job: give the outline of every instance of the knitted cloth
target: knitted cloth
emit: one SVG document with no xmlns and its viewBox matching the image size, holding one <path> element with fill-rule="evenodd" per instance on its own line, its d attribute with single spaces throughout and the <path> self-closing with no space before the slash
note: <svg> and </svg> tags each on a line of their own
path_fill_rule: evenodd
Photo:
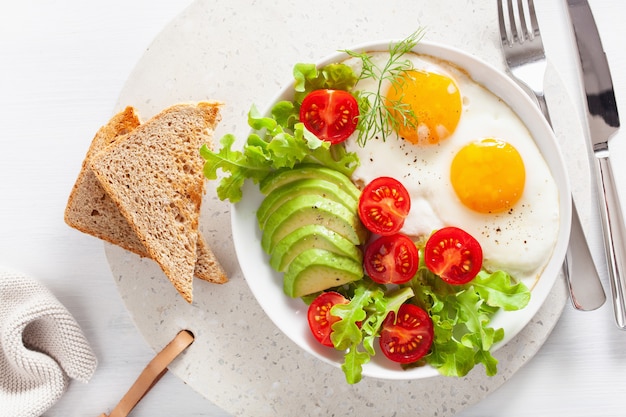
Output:
<svg viewBox="0 0 626 417">
<path fill-rule="evenodd" d="M 36 417 L 42 414 L 55 403 L 66 390 L 70 377 L 87 383 L 95 371 L 97 360 L 76 321 L 54 295 L 36 280 L 15 272 L 0 270 L 0 417 Z"/>
</svg>

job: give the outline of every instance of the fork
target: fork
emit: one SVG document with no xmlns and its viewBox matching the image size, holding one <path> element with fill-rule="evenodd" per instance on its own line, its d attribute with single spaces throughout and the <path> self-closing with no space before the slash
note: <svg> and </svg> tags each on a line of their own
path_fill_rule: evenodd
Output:
<svg viewBox="0 0 626 417">
<path fill-rule="evenodd" d="M 498 18 L 500 30 L 501 44 L 505 58 L 507 71 L 513 80 L 533 99 L 551 126 L 551 120 L 544 93 L 544 78 L 547 67 L 547 63 L 533 0 L 517 0 L 517 14 L 513 6 L 513 0 L 507 0 L 508 22 L 508 30 L 504 9 L 504 0 L 498 0 Z M 576 309 L 588 311 L 596 309 L 604 303 L 606 298 L 600 279 L 583 231 L 577 209 L 572 198 L 572 219 L 570 240 L 566 257 L 563 264 L 563 272 L 567 281 L 572 302 Z M 530 20 L 530 28 L 527 24 L 525 9 L 527 9 Z M 523 7 L 526 2 L 528 7 Z"/>
<path fill-rule="evenodd" d="M 507 4 L 510 32 L 511 37 L 506 27 L 503 5 L 504 0 L 498 0 L 498 15 L 502 47 L 508 70 L 515 80 L 536 102 L 549 124 L 551 124 L 549 113 L 544 93 L 544 77 L 547 67 L 547 63 L 536 15 L 533 0 L 528 0 L 528 9 L 532 28 L 528 28 L 522 0 L 517 0 L 517 5 L 519 24 L 519 30 L 516 23 L 516 19 L 512 0 L 507 0 Z"/>
</svg>

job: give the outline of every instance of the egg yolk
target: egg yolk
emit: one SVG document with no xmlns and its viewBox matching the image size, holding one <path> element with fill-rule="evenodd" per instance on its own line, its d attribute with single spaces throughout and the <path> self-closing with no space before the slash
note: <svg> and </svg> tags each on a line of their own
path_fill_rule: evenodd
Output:
<svg viewBox="0 0 626 417">
<path fill-rule="evenodd" d="M 396 78 L 386 95 L 386 102 L 392 116 L 398 124 L 397 134 L 414 144 L 434 144 L 445 139 L 453 133 L 460 119 L 462 104 L 459 90 L 454 80 L 444 75 L 420 70 L 407 70 Z M 403 106 L 409 110 L 407 121 L 402 117 L 408 112 L 398 111 L 398 108 Z"/>
<path fill-rule="evenodd" d="M 510 209 L 520 198 L 523 192 L 525 183 L 525 168 L 522 158 L 517 150 L 511 144 L 492 138 L 489 138 L 470 143 L 463 147 L 455 156 L 451 165 L 450 177 L 452 185 L 458 197 L 465 206 L 480 213 L 495 213 Z"/>
</svg>

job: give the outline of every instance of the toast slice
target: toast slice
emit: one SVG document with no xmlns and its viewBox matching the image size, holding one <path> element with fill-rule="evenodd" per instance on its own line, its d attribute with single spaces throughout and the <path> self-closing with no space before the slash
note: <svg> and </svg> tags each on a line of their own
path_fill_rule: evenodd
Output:
<svg viewBox="0 0 626 417">
<path fill-rule="evenodd" d="M 146 249 L 150 257 L 158 263 L 165 274 L 185 300 L 191 303 L 193 299 L 193 277 L 197 255 L 199 214 L 204 191 L 203 162 L 198 150 L 204 143 L 211 144 L 213 130 L 220 119 L 220 104 L 215 102 L 200 102 L 195 104 L 179 104 L 166 109 L 92 157 L 89 164 L 106 193 L 111 197 Z"/>
<path fill-rule="evenodd" d="M 114 202 L 102 187 L 90 167 L 88 162 L 92 156 L 103 150 L 120 137 L 129 133 L 141 124 L 135 109 L 129 106 L 115 116 L 104 126 L 95 135 L 84 159 L 80 172 L 69 197 L 65 212 L 65 222 L 71 227 L 121 247 L 143 257 L 149 257 L 148 252 Z M 215 283 L 225 283 L 228 279 L 223 269 L 211 249 L 206 243 L 200 234 L 198 238 L 197 257 L 195 269 L 195 276 L 200 279 Z"/>
<path fill-rule="evenodd" d="M 144 257 L 149 255 L 114 202 L 101 186 L 90 167 L 89 162 L 93 156 L 107 147 L 120 137 L 132 131 L 140 125 L 140 120 L 132 107 L 128 107 L 113 117 L 105 126 L 101 127 L 94 137 L 83 162 L 78 177 L 70 194 L 64 215 L 65 222 L 70 226 L 76 229 L 122 247 Z"/>
<path fill-rule="evenodd" d="M 141 256 L 152 257 L 114 201 L 101 185 L 90 166 L 91 159 L 119 139 L 133 131 L 141 124 L 132 106 L 127 108 L 113 117 L 108 124 L 102 127 L 95 136 L 84 160 L 81 171 L 70 195 L 65 212 L 65 220 L 67 224 L 79 230 L 120 246 Z M 196 277 L 215 283 L 223 283 L 227 281 L 227 276 L 210 248 L 198 232 L 197 243 L 197 256 L 194 272 Z"/>
</svg>

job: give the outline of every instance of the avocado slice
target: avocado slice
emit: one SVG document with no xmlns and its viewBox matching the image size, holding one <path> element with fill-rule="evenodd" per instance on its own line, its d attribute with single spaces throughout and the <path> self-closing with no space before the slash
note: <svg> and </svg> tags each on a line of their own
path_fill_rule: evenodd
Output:
<svg viewBox="0 0 626 417">
<path fill-rule="evenodd" d="M 357 213 L 349 210 L 342 204 L 314 195 L 301 195 L 290 200 L 283 204 L 269 216 L 265 224 L 261 240 L 262 248 L 270 255 L 277 243 L 290 233 L 301 227 L 312 224 L 321 224 L 345 237 L 355 245 L 359 245 L 365 242 L 368 232 L 362 224 Z"/>
<path fill-rule="evenodd" d="M 260 229 L 263 230 L 266 221 L 270 214 L 277 210 L 279 206 L 287 201 L 304 194 L 316 195 L 322 198 L 326 198 L 342 204 L 351 211 L 357 212 L 358 208 L 358 200 L 356 200 L 334 183 L 323 179 L 310 178 L 292 181 L 272 190 L 265 198 L 257 211 L 257 218 Z"/>
<path fill-rule="evenodd" d="M 350 179 L 350 178 L 340 172 L 330 168 L 319 165 L 311 164 L 303 164 L 290 169 L 279 170 L 269 175 L 261 181 L 259 186 L 262 193 L 267 195 L 275 189 L 287 183 L 301 179 L 308 178 L 314 178 L 323 179 L 335 183 L 344 191 L 349 194 L 358 202 L 361 192 Z"/>
<path fill-rule="evenodd" d="M 324 249 L 330 252 L 347 257 L 361 263 L 364 256 L 358 247 L 343 236 L 324 226 L 319 224 L 312 224 L 298 228 L 281 239 L 272 252 L 270 259 L 270 265 L 276 270 L 280 272 L 285 272 L 294 258 L 300 253 L 312 248 Z"/>
<path fill-rule="evenodd" d="M 291 297 L 300 297 L 322 291 L 348 283 L 362 279 L 363 275 L 362 265 L 354 260 L 323 249 L 313 248 L 304 251 L 294 258 L 290 265 L 288 270 L 284 275 L 283 287 L 285 294 Z"/>
</svg>

